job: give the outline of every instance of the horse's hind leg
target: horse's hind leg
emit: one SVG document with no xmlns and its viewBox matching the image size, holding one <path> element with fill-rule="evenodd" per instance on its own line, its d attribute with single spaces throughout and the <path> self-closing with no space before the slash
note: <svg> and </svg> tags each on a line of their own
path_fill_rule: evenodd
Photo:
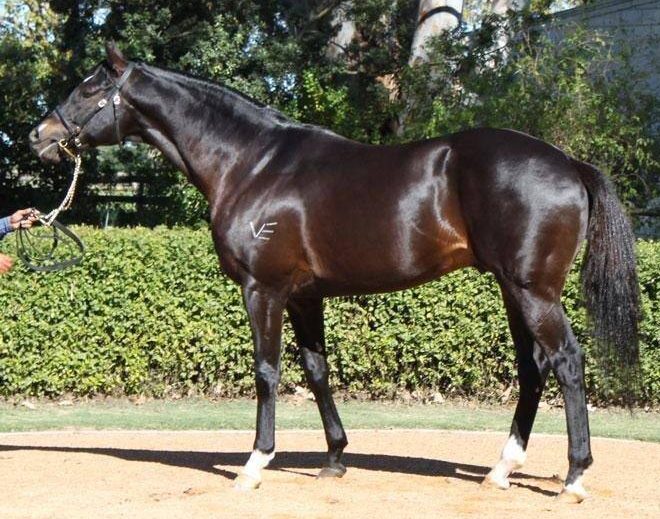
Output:
<svg viewBox="0 0 660 519">
<path fill-rule="evenodd" d="M 510 286 L 506 288 L 513 297 L 530 332 L 545 354 L 561 388 L 563 394 L 566 414 L 569 447 L 568 451 L 569 469 L 561 495 L 563 499 L 576 502 L 582 501 L 587 495 L 581 482 L 584 472 L 592 463 L 584 378 L 584 355 L 573 333 L 558 297 L 547 299 L 547 290 Z"/>
<path fill-rule="evenodd" d="M 328 449 L 328 456 L 327 463 L 319 473 L 319 477 L 342 477 L 346 471 L 341 461 L 343 451 L 347 444 L 347 438 L 333 400 L 328 381 L 328 369 L 326 357 L 323 320 L 323 303 L 321 298 L 298 298 L 290 301 L 287 307 L 298 345 L 299 345 L 305 374 L 318 406 L 325 432 Z"/>
<path fill-rule="evenodd" d="M 484 484 L 506 489 L 510 486 L 508 476 L 515 470 L 522 466 L 526 458 L 526 450 L 541 396 L 550 367 L 549 361 L 525 324 L 523 317 L 515 302 L 506 292 L 503 287 L 503 296 L 510 328 L 516 349 L 520 396 L 516 408 L 509 437 L 501 453 L 500 460 L 484 480 Z"/>
</svg>

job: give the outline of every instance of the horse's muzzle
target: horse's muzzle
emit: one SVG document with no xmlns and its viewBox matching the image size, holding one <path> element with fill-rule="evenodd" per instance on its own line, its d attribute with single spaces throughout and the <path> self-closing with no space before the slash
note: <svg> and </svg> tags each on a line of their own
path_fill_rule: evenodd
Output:
<svg viewBox="0 0 660 519">
<path fill-rule="evenodd" d="M 58 163 L 61 161 L 61 157 L 57 140 L 52 135 L 44 138 L 39 134 L 39 128 L 34 128 L 29 135 L 29 140 L 30 148 L 39 158 L 41 160 L 45 162 Z"/>
</svg>

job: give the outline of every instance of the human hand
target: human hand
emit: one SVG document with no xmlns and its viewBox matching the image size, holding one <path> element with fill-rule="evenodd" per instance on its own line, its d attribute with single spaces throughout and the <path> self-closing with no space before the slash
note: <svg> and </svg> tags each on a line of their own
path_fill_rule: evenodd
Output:
<svg viewBox="0 0 660 519">
<path fill-rule="evenodd" d="M 32 208 L 25 208 L 17 211 L 10 216 L 10 223 L 13 229 L 15 230 L 19 228 L 30 228 L 37 219 L 38 215 L 38 211 Z"/>
<path fill-rule="evenodd" d="M 10 257 L 3 254 L 0 254 L 0 274 L 6 273 L 7 272 L 12 268 L 13 264 L 13 259 Z"/>
</svg>

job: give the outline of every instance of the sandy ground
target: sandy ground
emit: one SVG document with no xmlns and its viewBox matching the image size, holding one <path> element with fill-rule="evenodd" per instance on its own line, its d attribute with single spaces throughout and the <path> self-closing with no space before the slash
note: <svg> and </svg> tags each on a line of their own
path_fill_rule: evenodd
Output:
<svg viewBox="0 0 660 519">
<path fill-rule="evenodd" d="M 263 486 L 254 492 L 234 491 L 232 483 L 252 447 L 253 432 L 63 432 L 0 434 L 0 518 L 54 518 L 240 518 L 436 517 L 451 518 L 474 517 L 588 518 L 645 517 L 660 518 L 660 444 L 602 439 L 593 439 L 595 463 L 584 482 L 592 497 L 578 506 L 555 501 L 561 484 L 554 474 L 566 474 L 566 438 L 558 436 L 533 436 L 526 466 L 512 478 L 512 488 L 506 491 L 482 488 L 479 483 L 500 452 L 506 435 L 462 432 L 389 430 L 385 431 L 350 431 L 346 457 L 348 472 L 341 480 L 318 480 L 314 478 L 323 460 L 324 439 L 322 431 L 277 432 L 278 454 L 271 468 L 264 472 Z"/>
</svg>

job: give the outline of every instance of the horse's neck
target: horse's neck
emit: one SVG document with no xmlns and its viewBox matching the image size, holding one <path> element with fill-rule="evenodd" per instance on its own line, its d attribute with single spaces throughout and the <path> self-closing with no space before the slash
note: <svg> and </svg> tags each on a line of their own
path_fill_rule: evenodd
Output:
<svg viewBox="0 0 660 519">
<path fill-rule="evenodd" d="M 193 80 L 189 82 L 177 81 L 177 75 L 159 76 L 157 70 L 148 70 L 149 82 L 137 104 L 137 108 L 143 120 L 143 140 L 156 147 L 177 167 L 182 170 L 210 201 L 222 179 L 237 173 L 249 172 L 253 165 L 259 161 L 271 140 L 266 135 L 273 136 L 278 122 L 268 115 L 267 111 L 236 94 L 218 87 L 206 88 Z"/>
</svg>

